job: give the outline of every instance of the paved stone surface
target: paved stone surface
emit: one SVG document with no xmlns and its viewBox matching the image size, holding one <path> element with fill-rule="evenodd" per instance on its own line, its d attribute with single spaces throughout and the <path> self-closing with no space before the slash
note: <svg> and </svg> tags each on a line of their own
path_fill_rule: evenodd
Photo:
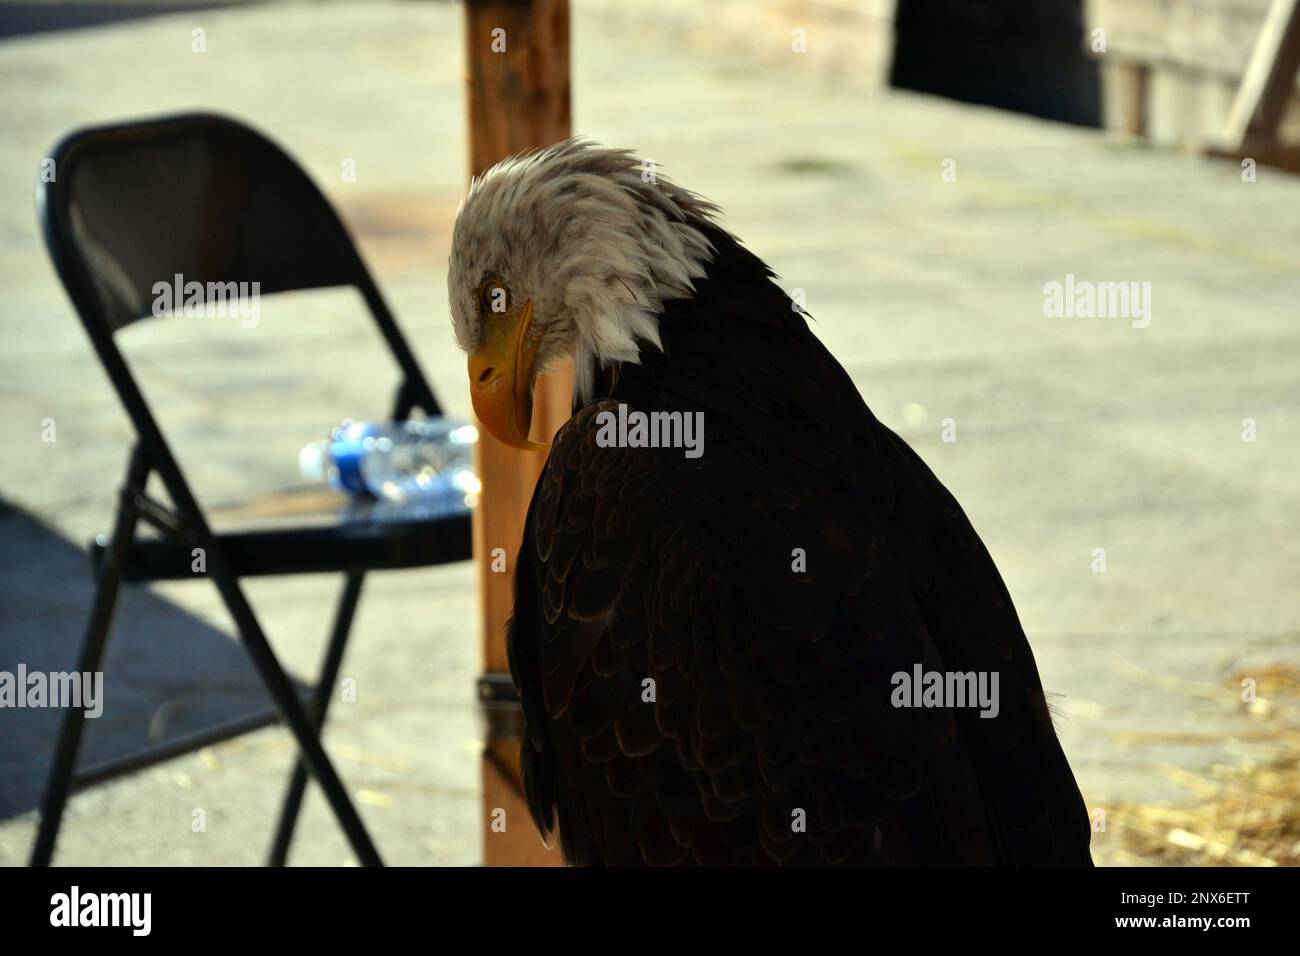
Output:
<svg viewBox="0 0 1300 956">
<path fill-rule="evenodd" d="M 1130 147 L 1097 133 L 908 94 L 829 84 L 815 37 L 786 63 L 733 42 L 718 50 L 575 3 L 575 126 L 598 140 L 633 147 L 724 207 L 730 227 L 806 297 L 819 334 L 852 374 L 873 410 L 911 442 L 962 502 L 1001 567 L 1035 649 L 1067 749 L 1091 806 L 1186 797 L 1161 767 L 1191 770 L 1269 753 L 1269 721 L 1242 711 L 1234 680 L 1268 663 L 1296 663 L 1300 610 L 1300 333 L 1297 328 L 1300 180 L 1265 171 L 1246 185 L 1235 167 Z M 464 181 L 461 11 L 446 4 L 400 3 L 239 6 L 0 42 L 0 393 L 7 456 L 0 477 L 0 669 L 25 661 L 69 668 L 89 599 L 89 580 L 74 547 L 104 528 L 124 461 L 129 429 L 44 256 L 30 195 L 40 160 L 64 131 L 89 123 L 203 107 L 239 116 L 273 134 L 337 202 L 451 413 L 467 414 L 462 361 L 451 341 L 443 283 L 449 229 Z M 358 680 L 358 703 L 335 707 L 326 741 L 388 860 L 401 864 L 469 864 L 479 860 L 478 717 L 471 689 L 477 659 L 471 567 L 378 576 L 368 585 L 344 674 Z M 341 418 L 383 415 L 393 378 L 350 294 L 330 291 L 263 303 L 262 325 L 154 323 L 131 329 L 123 340 L 201 497 L 218 503 L 294 482 L 296 449 Z M 292 754 L 287 734 L 271 728 L 75 797 L 59 862 L 252 864 L 261 860 Z M 95 730 L 102 753 L 135 742 L 159 711 L 176 726 L 252 706 L 258 698 L 214 594 L 200 584 L 178 582 L 132 595 L 123 606 L 112 660 L 134 717 Z M 33 796 L 52 725 L 45 713 L 0 717 L 0 863 L 22 863 L 34 830 Z M 277 649 L 304 679 L 314 671 L 338 582 L 305 578 L 254 582 L 249 591 Z M 1043 317 L 1044 284 L 1070 274 L 1086 280 L 1151 282 L 1152 321 Z M 351 857 L 318 795 L 310 796 L 293 861 L 337 865 Z M 192 809 L 207 810 L 207 833 L 191 833 Z M 206 29 L 207 53 L 190 52 L 193 28 Z M 1114 858 L 1113 841 L 1097 834 L 1098 860 Z M 342 181 L 343 160 L 356 159 L 358 182 Z M 45 418 L 57 422 L 57 442 L 41 442 Z M 1241 441 L 1245 418 L 1257 422 L 1257 441 Z M 955 159 L 956 182 L 942 179 L 943 160 Z M 941 440 L 945 418 L 955 423 L 956 442 Z"/>
</svg>

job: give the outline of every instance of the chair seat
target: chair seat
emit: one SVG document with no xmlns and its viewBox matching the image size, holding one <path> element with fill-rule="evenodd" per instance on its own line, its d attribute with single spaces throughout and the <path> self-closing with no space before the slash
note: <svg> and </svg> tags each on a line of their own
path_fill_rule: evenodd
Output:
<svg viewBox="0 0 1300 956">
<path fill-rule="evenodd" d="M 354 501 L 342 495 L 313 488 L 278 492 L 209 510 L 215 531 L 238 577 L 414 568 L 468 560 L 472 557 L 471 510 L 463 507 L 449 513 L 430 513 L 426 506 Z M 195 578 L 193 544 L 178 537 L 139 537 L 130 545 L 124 570 L 124 579 L 136 582 Z M 110 542 L 101 535 L 91 543 L 92 559 L 97 570 Z M 224 531 L 223 524 L 245 525 Z"/>
</svg>

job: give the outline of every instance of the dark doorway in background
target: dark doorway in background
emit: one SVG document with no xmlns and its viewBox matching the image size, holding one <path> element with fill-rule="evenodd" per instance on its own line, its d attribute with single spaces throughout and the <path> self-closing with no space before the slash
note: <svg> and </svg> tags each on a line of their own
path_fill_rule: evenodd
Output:
<svg viewBox="0 0 1300 956">
<path fill-rule="evenodd" d="M 1100 70 L 1087 52 L 1092 30 L 1084 20 L 1083 0 L 898 0 L 895 24 L 895 47 L 890 79 L 893 86 L 935 94 L 970 103 L 988 105 L 1085 126 L 1101 127 Z"/>
</svg>

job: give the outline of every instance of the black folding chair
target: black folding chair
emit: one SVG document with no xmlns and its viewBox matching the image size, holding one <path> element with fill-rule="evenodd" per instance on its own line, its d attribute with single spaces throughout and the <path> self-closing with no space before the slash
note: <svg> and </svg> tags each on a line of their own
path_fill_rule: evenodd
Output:
<svg viewBox="0 0 1300 956">
<path fill-rule="evenodd" d="M 85 713 L 72 707 L 63 719 L 45 794 L 31 864 L 48 865 L 69 791 L 280 720 L 289 727 L 300 749 L 269 858 L 272 865 L 283 865 L 309 775 L 320 784 L 356 855 L 367 866 L 382 862 L 319 739 L 366 571 L 426 566 L 471 558 L 469 511 L 434 520 L 340 520 L 332 526 L 225 532 L 212 530 L 113 338 L 124 326 L 153 314 L 154 284 L 180 274 L 186 282 L 259 282 L 262 294 L 351 285 L 360 292 L 402 374 L 391 417 L 405 419 L 417 408 L 433 417 L 441 409 L 339 217 L 298 165 L 268 139 L 233 120 L 211 115 L 190 115 L 79 131 L 66 138 L 53 153 L 55 178 L 36 190 L 48 253 L 137 432 L 111 536 L 92 545 L 98 577 L 91 613 L 77 668 L 81 672 L 99 671 L 118 593 L 123 582 L 190 578 L 193 548 L 206 550 L 206 574 L 214 581 L 276 709 L 79 773 L 76 766 Z M 249 575 L 340 572 L 345 581 L 316 687 L 305 702 L 272 651 L 239 582 Z M 149 474 L 158 474 L 171 502 L 170 507 L 146 494 Z M 136 536 L 140 523 L 155 528 L 156 535 Z"/>
</svg>

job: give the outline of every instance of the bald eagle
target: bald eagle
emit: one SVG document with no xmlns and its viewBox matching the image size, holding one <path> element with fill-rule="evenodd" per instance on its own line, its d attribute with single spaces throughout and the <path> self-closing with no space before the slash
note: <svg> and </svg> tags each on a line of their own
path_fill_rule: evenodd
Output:
<svg viewBox="0 0 1300 956">
<path fill-rule="evenodd" d="M 532 387 L 541 371 L 565 359 L 574 361 L 572 417 L 556 435 L 531 502 L 517 561 L 508 658 L 525 716 L 521 774 L 532 817 L 545 840 L 557 833 L 566 862 L 577 865 L 961 864 L 1090 864 L 1088 815 L 1052 723 L 1033 655 L 995 564 L 955 499 L 907 444 L 872 415 L 849 376 L 820 342 L 766 265 L 719 225 L 719 209 L 626 152 L 572 140 L 503 162 L 473 182 L 455 223 L 449 266 L 449 300 L 457 342 L 466 351 L 474 409 L 487 431 L 510 446 L 531 449 Z M 698 448 L 684 447 L 685 422 L 699 422 Z"/>
</svg>

